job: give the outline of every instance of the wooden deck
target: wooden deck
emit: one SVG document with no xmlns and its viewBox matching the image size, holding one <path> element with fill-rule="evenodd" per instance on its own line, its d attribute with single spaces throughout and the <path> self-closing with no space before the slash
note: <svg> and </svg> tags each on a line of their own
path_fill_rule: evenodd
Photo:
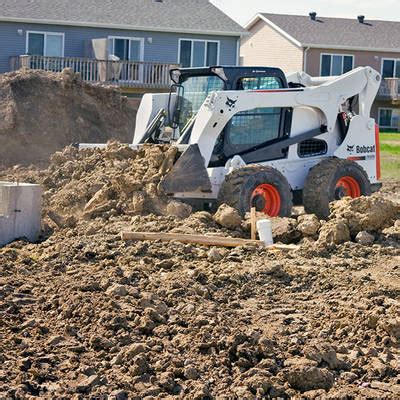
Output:
<svg viewBox="0 0 400 400">
<path fill-rule="evenodd" d="M 382 81 L 377 97 L 380 100 L 386 100 L 390 101 L 394 104 L 400 104 L 400 78 L 386 78 L 382 80 Z"/>
<path fill-rule="evenodd" d="M 75 72 L 80 73 L 82 79 L 88 82 L 117 85 L 128 91 L 137 92 L 143 89 L 148 89 L 152 90 L 159 89 L 168 89 L 171 83 L 169 75 L 169 69 L 179 67 L 175 64 L 148 62 L 116 61 L 91 59 L 83 58 L 61 57 L 29 56 L 19 56 L 11 57 L 10 62 L 10 68 L 12 72 L 21 68 L 37 69 L 54 72 L 60 72 L 65 68 L 70 68 Z"/>
</svg>

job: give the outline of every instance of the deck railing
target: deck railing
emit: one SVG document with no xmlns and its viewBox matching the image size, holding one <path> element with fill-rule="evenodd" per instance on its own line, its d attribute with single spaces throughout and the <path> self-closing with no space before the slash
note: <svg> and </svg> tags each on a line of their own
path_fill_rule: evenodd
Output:
<svg viewBox="0 0 400 400">
<path fill-rule="evenodd" d="M 64 57 L 29 56 L 24 55 L 20 56 L 11 57 L 10 62 L 10 67 L 13 71 L 21 68 L 38 69 L 54 72 L 60 72 L 65 68 L 70 68 L 75 72 L 80 73 L 83 80 L 90 82 L 94 82 L 115 84 L 124 87 L 163 88 L 167 88 L 171 83 L 169 75 L 169 70 L 179 65 L 173 64 L 150 62 L 143 62 L 121 61 L 100 60 L 84 58 Z"/>
<path fill-rule="evenodd" d="M 378 97 L 393 100 L 400 100 L 400 78 L 384 78 L 382 81 L 378 94 Z"/>
</svg>

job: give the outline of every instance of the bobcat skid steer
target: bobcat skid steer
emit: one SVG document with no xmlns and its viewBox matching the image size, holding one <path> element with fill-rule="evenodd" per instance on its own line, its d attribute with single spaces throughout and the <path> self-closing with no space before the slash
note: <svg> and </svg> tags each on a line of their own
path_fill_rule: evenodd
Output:
<svg viewBox="0 0 400 400">
<path fill-rule="evenodd" d="M 280 69 L 259 67 L 213 67 L 209 68 L 176 69 L 171 71 L 172 86 L 170 94 L 145 94 L 139 107 L 133 147 L 146 143 L 171 143 L 178 148 L 178 156 L 174 165 L 161 183 L 163 190 L 169 195 L 205 210 L 219 203 L 230 204 L 244 214 L 252 207 L 272 217 L 290 215 L 293 203 L 304 205 L 306 211 L 325 219 L 329 214 L 329 202 L 347 196 L 356 197 L 369 194 L 380 188 L 379 129 L 370 115 L 371 107 L 380 85 L 381 75 L 370 67 L 359 67 L 341 76 L 313 78 L 302 72 L 286 76 Z"/>
</svg>

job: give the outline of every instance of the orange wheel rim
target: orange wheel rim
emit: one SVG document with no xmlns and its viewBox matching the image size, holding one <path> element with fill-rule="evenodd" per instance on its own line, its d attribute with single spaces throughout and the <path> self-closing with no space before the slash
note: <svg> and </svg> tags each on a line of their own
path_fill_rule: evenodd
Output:
<svg viewBox="0 0 400 400">
<path fill-rule="evenodd" d="M 348 196 L 352 198 L 356 198 L 361 196 L 361 189 L 359 184 L 357 180 L 354 178 L 350 176 L 344 176 L 337 181 L 336 187 L 338 195 L 337 197 L 341 198 L 345 196 Z"/>
<path fill-rule="evenodd" d="M 274 186 L 270 184 L 261 184 L 255 188 L 252 194 L 251 199 L 251 207 L 256 207 L 257 211 L 262 212 L 266 214 L 271 217 L 275 217 L 279 215 L 281 208 L 281 197 L 278 190 Z"/>
</svg>

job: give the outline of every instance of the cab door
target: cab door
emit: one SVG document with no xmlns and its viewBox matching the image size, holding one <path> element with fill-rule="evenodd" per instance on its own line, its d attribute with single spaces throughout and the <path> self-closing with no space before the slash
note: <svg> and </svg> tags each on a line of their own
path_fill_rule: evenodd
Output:
<svg viewBox="0 0 400 400">
<path fill-rule="evenodd" d="M 263 147 L 267 147 L 269 143 L 273 143 L 287 137 L 290 130 L 291 108 L 271 107 L 266 107 L 262 108 L 257 108 L 236 114 L 227 125 L 225 129 L 224 142 L 224 154 L 227 159 L 239 153 L 246 162 L 258 162 L 281 158 L 285 158 L 285 151 L 279 153 L 269 154 L 266 152 L 255 151 Z M 268 91 L 283 89 L 283 82 L 278 77 L 270 76 L 248 76 L 239 79 L 237 82 L 237 90 L 257 90 Z"/>
</svg>

